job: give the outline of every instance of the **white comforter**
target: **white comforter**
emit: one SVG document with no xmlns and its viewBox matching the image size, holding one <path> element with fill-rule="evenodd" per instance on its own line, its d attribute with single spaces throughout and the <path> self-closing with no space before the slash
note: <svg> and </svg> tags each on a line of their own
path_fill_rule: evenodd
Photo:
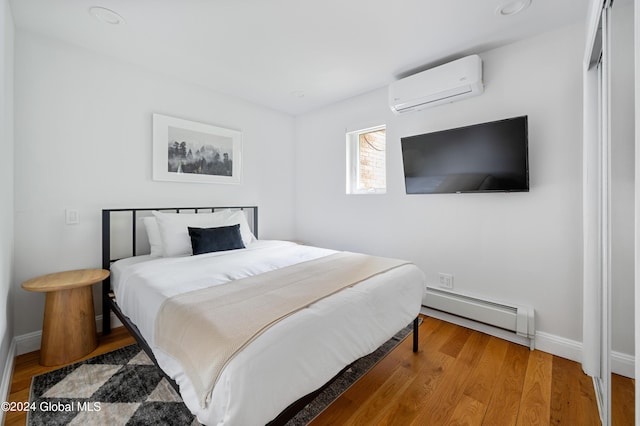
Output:
<svg viewBox="0 0 640 426">
<path fill-rule="evenodd" d="M 314 304 L 276 324 L 248 346 L 226 367 L 213 391 L 210 405 L 201 407 L 191 385 L 176 361 L 155 347 L 153 340 L 156 315 L 162 302 L 169 297 L 328 255 L 334 251 L 279 241 L 257 241 L 245 249 L 194 256 L 171 258 L 138 257 L 116 262 L 112 267 L 112 283 L 120 309 L 136 324 L 153 350 L 162 369 L 178 383 L 184 402 L 201 423 L 209 425 L 262 425 L 273 419 L 292 402 L 320 387 L 350 363 L 374 350 L 418 315 L 424 287 L 424 275 L 415 265 L 406 265 L 375 277 Z"/>
</svg>

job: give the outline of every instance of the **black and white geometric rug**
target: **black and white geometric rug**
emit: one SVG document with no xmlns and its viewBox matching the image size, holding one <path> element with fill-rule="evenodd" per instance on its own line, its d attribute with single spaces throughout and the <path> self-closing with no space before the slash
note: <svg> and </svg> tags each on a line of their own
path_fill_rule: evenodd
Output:
<svg viewBox="0 0 640 426">
<path fill-rule="evenodd" d="M 179 395 L 164 378 L 160 371 L 138 345 L 134 344 L 33 378 L 30 393 L 29 402 L 31 409 L 27 414 L 27 426 L 70 425 L 160 425 L 195 426 L 200 424 L 185 406 Z M 413 328 L 409 325 L 371 354 L 358 360 L 291 420 L 286 425 L 295 426 L 307 424 L 408 336 Z"/>
<path fill-rule="evenodd" d="M 126 424 L 137 425 L 166 424 L 189 425 L 193 423 L 194 417 L 185 406 L 180 397 L 164 378 L 160 371 L 146 355 L 137 344 L 134 344 L 33 378 L 30 393 L 29 403 L 34 409 L 28 412 L 27 425 L 122 425 Z"/>
</svg>

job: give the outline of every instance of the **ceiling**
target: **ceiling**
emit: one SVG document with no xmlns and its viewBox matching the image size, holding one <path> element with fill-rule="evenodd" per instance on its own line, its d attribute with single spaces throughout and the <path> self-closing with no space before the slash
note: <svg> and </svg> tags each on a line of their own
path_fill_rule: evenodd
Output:
<svg viewBox="0 0 640 426">
<path fill-rule="evenodd" d="M 514 16 L 501 16 L 495 11 L 505 0 L 132 0 L 11 0 L 16 27 L 57 39 L 287 113 L 297 115 L 386 85 L 396 79 L 441 63 L 567 25 L 586 20 L 588 0 L 533 0 L 529 8 Z M 88 13 L 90 6 L 101 6 L 117 12 L 126 20 L 123 25 L 111 25 L 100 21 Z"/>
</svg>

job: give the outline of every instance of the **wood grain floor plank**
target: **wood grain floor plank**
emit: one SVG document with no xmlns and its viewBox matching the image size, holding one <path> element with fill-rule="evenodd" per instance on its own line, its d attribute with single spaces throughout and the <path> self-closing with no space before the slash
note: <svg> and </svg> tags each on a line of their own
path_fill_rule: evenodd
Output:
<svg viewBox="0 0 640 426">
<path fill-rule="evenodd" d="M 468 426 L 481 425 L 487 408 L 487 405 L 474 398 L 464 395 L 463 395 L 456 407 L 450 419 L 444 424 L 447 426 Z"/>
<path fill-rule="evenodd" d="M 558 357 L 553 357 L 552 366 L 552 382 L 550 412 L 550 425 L 575 424 L 588 426 L 600 424 L 595 395 L 591 378 L 584 375 L 580 365 L 569 360 Z"/>
<path fill-rule="evenodd" d="M 576 411 L 578 416 L 574 423 L 587 426 L 593 426 L 600 425 L 599 412 L 592 378 L 588 376 L 582 371 L 582 367 L 577 363 L 573 363 L 572 368 L 577 377 L 578 383 L 578 389 L 572 390 L 575 392 L 575 396 L 570 396 L 571 399 L 576 398 L 578 407 Z M 614 407 L 625 402 L 622 400 L 614 403 Z M 633 402 L 633 395 L 631 399 Z"/>
<path fill-rule="evenodd" d="M 480 359 L 477 367 L 472 374 L 465 389 L 464 394 L 486 405 L 489 403 L 498 377 L 497 373 L 501 368 L 505 361 L 509 343 L 501 339 L 491 336 L 485 350 Z"/>
<path fill-rule="evenodd" d="M 482 424 L 488 425 L 500 425 L 507 426 L 516 424 L 519 411 L 522 392 L 530 350 L 526 347 L 514 344 L 509 344 L 505 357 L 505 361 L 498 372 L 496 381 L 494 383 L 494 388 L 486 414 Z"/>
<path fill-rule="evenodd" d="M 539 425 L 548 424 L 550 419 L 552 376 L 552 355 L 539 351 L 535 350 L 530 353 L 527 368 L 518 417 L 517 425 L 522 426 Z"/>
<path fill-rule="evenodd" d="M 366 401 L 355 410 L 352 415 L 348 417 L 347 422 L 352 424 L 373 425 L 380 424 L 388 411 L 390 405 L 394 405 L 397 401 L 397 396 L 407 388 L 414 373 L 409 369 L 399 366 L 379 388 L 372 391 Z"/>
<path fill-rule="evenodd" d="M 465 343 L 459 353 L 455 361 L 449 368 L 448 379 L 441 382 L 437 390 L 427 402 L 416 418 L 412 421 L 411 425 L 441 425 L 446 423 L 452 415 L 458 402 L 464 391 L 467 385 L 467 379 L 473 369 L 478 363 L 481 355 L 489 341 L 489 336 L 481 333 L 472 333 L 470 336 L 457 334 L 461 339 L 465 339 Z"/>
<path fill-rule="evenodd" d="M 455 360 L 448 355 L 437 352 L 428 355 L 424 354 L 420 360 L 422 367 L 413 377 L 404 391 L 398 395 L 393 402 L 386 407 L 386 416 L 381 420 L 381 424 L 409 424 L 415 419 L 419 412 L 426 409 L 424 402 L 433 397 L 441 385 L 447 370 L 448 372 Z"/>
<path fill-rule="evenodd" d="M 462 349 L 470 336 L 472 335 L 472 331 L 469 329 L 460 327 L 456 329 L 452 336 L 440 347 L 439 351 L 448 355 L 454 358 L 458 357 L 459 354 Z"/>
<path fill-rule="evenodd" d="M 568 360 L 557 357 L 552 360 L 552 382 L 550 412 L 550 419 L 549 423 L 552 425 L 559 425 L 563 423 L 577 418 L 578 401 L 575 397 L 565 398 L 562 396 L 571 394 L 577 387 L 579 393 L 579 383 L 574 371 L 574 363 Z"/>
<path fill-rule="evenodd" d="M 634 401 L 635 397 L 635 381 L 613 373 L 611 378 L 612 382 L 612 426 L 622 426 L 633 425 L 635 421 L 635 405 Z"/>
</svg>

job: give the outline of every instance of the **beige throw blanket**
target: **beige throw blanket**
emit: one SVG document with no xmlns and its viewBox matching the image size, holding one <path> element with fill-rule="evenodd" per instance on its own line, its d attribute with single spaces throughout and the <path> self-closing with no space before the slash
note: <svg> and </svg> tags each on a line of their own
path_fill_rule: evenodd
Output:
<svg viewBox="0 0 640 426">
<path fill-rule="evenodd" d="M 155 341 L 157 346 L 179 362 L 192 383 L 203 407 L 207 404 L 214 386 L 222 370 L 236 354 L 273 324 L 321 299 L 376 275 L 409 263 L 399 260 L 343 252 L 205 289 L 191 292 L 167 299 L 160 308 L 155 327 Z"/>
</svg>

